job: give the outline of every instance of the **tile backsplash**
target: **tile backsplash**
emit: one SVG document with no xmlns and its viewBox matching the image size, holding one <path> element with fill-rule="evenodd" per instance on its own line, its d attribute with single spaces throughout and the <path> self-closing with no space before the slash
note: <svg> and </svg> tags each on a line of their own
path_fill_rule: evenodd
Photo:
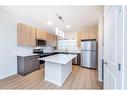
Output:
<svg viewBox="0 0 127 95">
<path fill-rule="evenodd" d="M 38 46 L 33 49 L 43 49 L 44 54 L 45 53 L 54 51 L 56 49 L 53 47 L 47 47 L 49 46 L 45 47 Z"/>
</svg>

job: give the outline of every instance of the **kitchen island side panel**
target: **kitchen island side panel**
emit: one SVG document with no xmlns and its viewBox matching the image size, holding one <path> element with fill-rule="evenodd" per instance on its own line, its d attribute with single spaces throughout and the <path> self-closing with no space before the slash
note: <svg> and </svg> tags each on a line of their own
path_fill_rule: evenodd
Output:
<svg viewBox="0 0 127 95">
<path fill-rule="evenodd" d="M 46 61 L 45 64 L 45 80 L 55 84 L 59 86 L 61 86 L 60 82 L 61 83 L 60 81 L 61 77 L 60 79 L 61 75 L 61 72 L 60 74 L 61 70 L 60 64 L 54 64 L 56 63 Z"/>
<path fill-rule="evenodd" d="M 46 61 L 45 66 L 45 80 L 55 84 L 59 86 L 62 86 L 65 81 L 68 77 L 72 71 L 72 61 L 71 61 L 66 64 L 58 64 L 51 62 Z"/>
</svg>

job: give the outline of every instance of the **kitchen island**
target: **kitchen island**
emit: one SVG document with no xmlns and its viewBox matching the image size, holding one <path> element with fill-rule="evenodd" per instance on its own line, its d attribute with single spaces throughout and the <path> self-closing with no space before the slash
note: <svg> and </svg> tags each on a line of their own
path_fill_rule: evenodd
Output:
<svg viewBox="0 0 127 95">
<path fill-rule="evenodd" d="M 39 58 L 39 60 L 44 60 L 45 62 L 45 80 L 55 84 L 59 86 L 62 86 L 65 81 L 68 77 L 72 71 L 72 59 L 76 57 L 76 55 L 68 54 L 58 54 L 54 55 L 42 58 Z"/>
</svg>

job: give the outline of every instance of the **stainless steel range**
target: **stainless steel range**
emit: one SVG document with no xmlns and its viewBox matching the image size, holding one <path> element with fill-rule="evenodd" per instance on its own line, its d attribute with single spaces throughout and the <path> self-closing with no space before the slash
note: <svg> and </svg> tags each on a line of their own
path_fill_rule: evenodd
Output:
<svg viewBox="0 0 127 95">
<path fill-rule="evenodd" d="M 39 54 L 39 58 L 40 58 L 52 55 L 57 54 L 57 52 L 50 52 L 44 53 L 43 49 L 33 49 L 33 53 Z M 40 64 L 42 64 L 46 61 L 42 61 L 41 59 Z"/>
<path fill-rule="evenodd" d="M 39 54 L 39 58 L 45 57 L 50 55 L 49 54 L 45 54 L 43 53 L 43 49 L 33 49 L 33 53 Z M 43 64 L 45 61 L 40 60 L 40 64 Z"/>
</svg>

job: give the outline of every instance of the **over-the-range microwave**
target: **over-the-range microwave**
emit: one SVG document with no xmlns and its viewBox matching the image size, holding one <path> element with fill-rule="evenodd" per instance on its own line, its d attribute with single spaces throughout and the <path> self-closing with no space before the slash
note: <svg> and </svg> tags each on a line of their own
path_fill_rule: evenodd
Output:
<svg viewBox="0 0 127 95">
<path fill-rule="evenodd" d="M 47 45 L 47 41 L 45 40 L 40 39 L 36 39 L 36 46 L 46 46 Z"/>
</svg>

